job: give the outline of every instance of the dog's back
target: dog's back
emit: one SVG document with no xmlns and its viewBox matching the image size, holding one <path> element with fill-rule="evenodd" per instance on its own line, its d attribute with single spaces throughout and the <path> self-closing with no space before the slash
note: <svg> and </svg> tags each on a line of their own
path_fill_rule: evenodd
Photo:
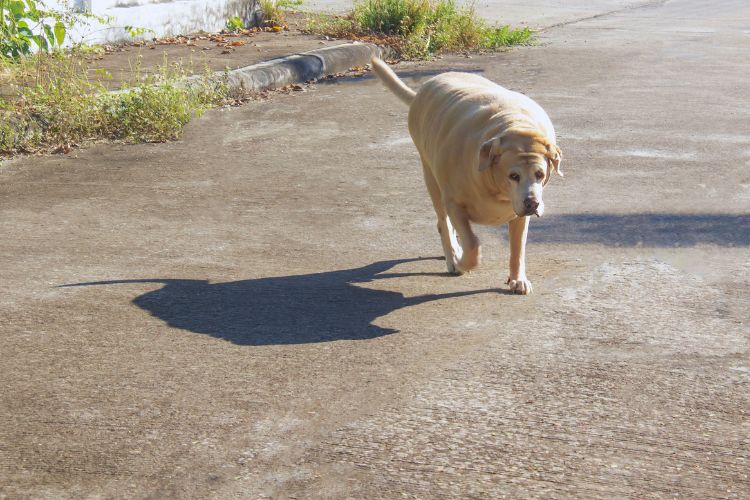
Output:
<svg viewBox="0 0 750 500">
<path fill-rule="evenodd" d="M 483 137 L 465 137 L 455 142 L 451 136 L 469 131 L 483 131 L 482 127 L 471 126 L 471 123 L 485 123 L 501 110 L 503 102 L 502 93 L 505 89 L 480 76 L 465 73 L 447 72 L 434 77 L 424 83 L 418 91 L 410 107 L 408 120 L 410 133 L 419 151 L 424 152 L 428 151 L 440 154 L 441 144 L 479 144 Z"/>
<path fill-rule="evenodd" d="M 374 71 L 388 89 L 409 106 L 409 131 L 416 146 L 425 161 L 432 164 L 436 163 L 435 158 L 455 155 L 467 158 L 466 152 L 444 151 L 444 146 L 448 144 L 474 150 L 489 138 L 488 134 L 504 130 L 509 124 L 528 121 L 543 131 L 554 142 L 554 130 L 548 116 L 538 104 L 523 94 L 511 91 L 479 75 L 469 73 L 449 72 L 438 75 L 425 82 L 416 92 L 408 87 L 393 71 L 389 66 L 375 57 L 372 62 Z M 468 131 L 475 131 L 474 136 Z"/>
<path fill-rule="evenodd" d="M 433 127 L 460 127 L 458 123 L 465 119 L 497 122 L 497 126 L 502 126 L 503 122 L 520 118 L 532 121 L 554 139 L 554 131 L 546 112 L 532 99 L 522 94 L 507 89 L 479 75 L 467 73 L 447 72 L 436 76 L 425 82 L 417 92 L 410 108 L 410 129 L 412 121 L 423 131 L 430 130 L 437 132 Z"/>
</svg>

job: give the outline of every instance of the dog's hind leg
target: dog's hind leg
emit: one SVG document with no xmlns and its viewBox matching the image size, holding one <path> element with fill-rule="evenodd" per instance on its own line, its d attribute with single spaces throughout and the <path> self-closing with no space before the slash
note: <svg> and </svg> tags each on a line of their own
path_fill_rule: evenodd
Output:
<svg viewBox="0 0 750 500">
<path fill-rule="evenodd" d="M 478 266 L 481 258 L 481 250 L 479 240 L 472 229 L 468 215 L 463 207 L 451 202 L 443 202 L 450 220 L 455 227 L 462 250 L 462 255 L 456 265 L 459 272 L 466 272 L 470 271 Z"/>
<path fill-rule="evenodd" d="M 458 262 L 462 256 L 462 249 L 458 242 L 455 231 L 447 214 L 442 201 L 442 195 L 439 187 L 427 164 L 423 161 L 423 167 L 425 182 L 437 216 L 438 221 L 437 226 L 441 241 L 446 261 L 447 271 L 451 274 L 461 274 L 457 267 Z"/>
</svg>

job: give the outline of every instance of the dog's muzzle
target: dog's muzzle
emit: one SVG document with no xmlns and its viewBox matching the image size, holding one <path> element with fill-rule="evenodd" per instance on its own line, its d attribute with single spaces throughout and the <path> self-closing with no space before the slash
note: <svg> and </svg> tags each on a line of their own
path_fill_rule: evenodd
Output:
<svg viewBox="0 0 750 500">
<path fill-rule="evenodd" d="M 538 218 L 540 215 L 538 211 L 540 203 L 535 197 L 529 197 L 525 199 L 523 204 L 524 208 L 525 215 L 537 215 Z"/>
</svg>

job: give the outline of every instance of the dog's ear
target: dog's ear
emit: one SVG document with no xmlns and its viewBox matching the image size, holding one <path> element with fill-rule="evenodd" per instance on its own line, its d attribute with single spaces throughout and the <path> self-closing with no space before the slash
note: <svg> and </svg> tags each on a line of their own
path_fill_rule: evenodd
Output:
<svg viewBox="0 0 750 500">
<path fill-rule="evenodd" d="M 491 139 L 482 144 L 479 153 L 479 172 L 484 171 L 492 165 L 496 157 L 500 156 L 502 153 L 502 135 Z"/>
</svg>

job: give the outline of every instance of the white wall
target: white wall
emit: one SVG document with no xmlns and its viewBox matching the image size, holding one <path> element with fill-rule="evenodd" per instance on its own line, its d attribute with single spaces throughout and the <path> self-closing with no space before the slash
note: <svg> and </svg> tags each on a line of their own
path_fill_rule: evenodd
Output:
<svg viewBox="0 0 750 500">
<path fill-rule="evenodd" d="M 142 36 L 146 38 L 193 33 L 200 31 L 219 31 L 224 27 L 227 20 L 233 16 L 239 16 L 247 22 L 251 21 L 256 10 L 257 0 L 47 0 L 47 5 L 53 8 L 63 6 L 88 7 L 93 14 L 113 18 L 109 27 L 94 23 L 75 27 L 70 34 L 71 42 L 102 43 L 132 39 L 123 27 L 129 26 L 151 30 Z"/>
</svg>

